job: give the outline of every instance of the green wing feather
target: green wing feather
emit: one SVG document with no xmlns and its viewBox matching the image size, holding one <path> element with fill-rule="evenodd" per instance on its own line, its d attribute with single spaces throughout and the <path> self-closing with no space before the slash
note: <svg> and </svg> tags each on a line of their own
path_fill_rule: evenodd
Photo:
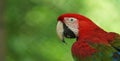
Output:
<svg viewBox="0 0 120 61">
<path fill-rule="evenodd" d="M 115 48 L 116 50 L 120 51 L 120 35 L 117 34 L 115 38 L 111 43 L 110 41 L 111 46 Z"/>
<path fill-rule="evenodd" d="M 109 45 L 100 44 L 90 43 L 88 44 L 91 46 L 97 50 L 98 50 L 98 52 L 93 54 L 91 57 L 87 57 L 86 59 L 78 59 L 74 57 L 75 61 L 113 61 L 113 53 L 115 52 L 119 52 L 120 50 L 120 35 L 116 34 L 116 35 L 113 41 L 109 42 Z M 118 61 L 120 61 L 119 59 Z"/>
</svg>

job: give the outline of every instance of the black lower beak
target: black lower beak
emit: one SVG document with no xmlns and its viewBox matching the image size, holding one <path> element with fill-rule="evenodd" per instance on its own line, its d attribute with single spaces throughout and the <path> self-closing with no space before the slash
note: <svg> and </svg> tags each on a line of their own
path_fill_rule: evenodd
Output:
<svg viewBox="0 0 120 61">
<path fill-rule="evenodd" d="M 65 23 L 63 23 L 63 26 L 64 30 L 63 35 L 67 38 L 76 38 L 76 37 L 73 31 L 67 27 Z"/>
</svg>

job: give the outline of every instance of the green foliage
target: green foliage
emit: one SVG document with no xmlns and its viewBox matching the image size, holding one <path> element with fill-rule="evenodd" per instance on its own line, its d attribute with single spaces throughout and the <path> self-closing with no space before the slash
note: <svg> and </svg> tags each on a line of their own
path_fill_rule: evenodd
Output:
<svg viewBox="0 0 120 61">
<path fill-rule="evenodd" d="M 120 0 L 111 1 L 109 0 L 69 0 L 46 0 L 7 0 L 6 13 L 5 11 L 6 26 L 8 34 L 7 43 L 7 50 L 8 48 L 7 55 L 7 61 L 73 61 L 73 59 L 71 53 L 71 48 L 72 44 L 76 41 L 74 39 L 72 40 L 66 39 L 67 43 L 68 43 L 67 45 L 62 43 L 58 38 L 56 34 L 56 29 L 57 17 L 62 14 L 65 13 L 79 13 L 84 15 L 88 17 L 94 21 L 97 24 L 103 28 L 108 31 L 114 31 L 118 33 L 120 33 L 119 25 L 120 23 L 119 18 L 120 20 L 120 14 L 119 9 L 120 11 L 120 5 L 119 7 Z"/>
</svg>

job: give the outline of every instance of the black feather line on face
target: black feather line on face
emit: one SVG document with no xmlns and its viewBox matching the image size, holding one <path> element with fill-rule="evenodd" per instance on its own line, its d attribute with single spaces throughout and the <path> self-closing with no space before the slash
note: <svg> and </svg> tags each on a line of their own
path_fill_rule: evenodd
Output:
<svg viewBox="0 0 120 61">
<path fill-rule="evenodd" d="M 76 37 L 73 31 L 67 27 L 65 23 L 63 23 L 64 32 L 63 33 L 66 38 L 76 38 Z"/>
</svg>

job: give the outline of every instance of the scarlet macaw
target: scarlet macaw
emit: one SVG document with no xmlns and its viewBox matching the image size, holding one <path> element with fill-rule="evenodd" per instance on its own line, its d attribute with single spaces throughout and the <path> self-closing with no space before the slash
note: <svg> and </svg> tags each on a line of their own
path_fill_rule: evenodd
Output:
<svg viewBox="0 0 120 61">
<path fill-rule="evenodd" d="M 120 61 L 120 35 L 116 33 L 112 32 L 106 32 L 106 31 L 102 29 L 94 23 L 91 20 L 84 16 L 79 14 L 68 13 L 66 14 L 61 15 L 58 17 L 57 30 L 56 28 L 57 32 L 57 33 L 60 39 L 65 43 L 66 43 L 64 39 L 64 37 L 69 38 L 76 38 L 76 40 L 73 44 L 71 49 L 73 58 L 74 58 L 74 61 Z"/>
</svg>

